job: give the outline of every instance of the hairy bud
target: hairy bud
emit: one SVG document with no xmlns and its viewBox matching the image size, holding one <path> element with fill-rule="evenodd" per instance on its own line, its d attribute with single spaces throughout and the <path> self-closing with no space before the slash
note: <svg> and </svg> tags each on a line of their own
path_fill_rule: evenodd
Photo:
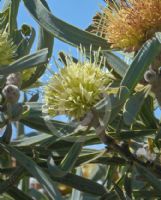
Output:
<svg viewBox="0 0 161 200">
<path fill-rule="evenodd" d="M 2 93 L 4 96 L 6 101 L 12 104 L 16 103 L 18 100 L 20 95 L 19 88 L 17 86 L 13 85 L 6 85 L 2 91 Z"/>
<path fill-rule="evenodd" d="M 6 85 L 14 85 L 20 88 L 22 82 L 21 79 L 21 73 L 19 72 L 17 73 L 13 73 L 7 76 L 6 83 Z"/>
</svg>

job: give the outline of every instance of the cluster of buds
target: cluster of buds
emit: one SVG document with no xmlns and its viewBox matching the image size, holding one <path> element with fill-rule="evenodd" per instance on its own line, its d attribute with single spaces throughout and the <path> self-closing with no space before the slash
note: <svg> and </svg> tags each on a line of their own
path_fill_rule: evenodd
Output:
<svg viewBox="0 0 161 200">
<path fill-rule="evenodd" d="M 19 98 L 20 94 L 19 87 L 20 89 L 21 83 L 21 74 L 19 73 L 13 73 L 9 75 L 6 80 L 6 84 L 2 91 L 2 93 L 6 101 L 7 102 L 13 104 L 17 102 Z"/>
</svg>

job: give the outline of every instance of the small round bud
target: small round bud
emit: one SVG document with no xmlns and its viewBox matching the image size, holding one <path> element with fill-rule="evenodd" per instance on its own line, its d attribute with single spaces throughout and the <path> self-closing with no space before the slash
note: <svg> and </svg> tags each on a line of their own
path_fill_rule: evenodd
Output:
<svg viewBox="0 0 161 200">
<path fill-rule="evenodd" d="M 151 70 L 146 71 L 144 75 L 144 78 L 146 82 L 150 83 L 154 82 L 157 78 L 157 74 L 154 70 L 150 69 Z"/>
<path fill-rule="evenodd" d="M 21 79 L 21 73 L 19 72 L 17 73 L 13 73 L 7 76 L 6 81 L 6 85 L 16 85 L 14 86 L 20 87 L 22 82 Z"/>
<path fill-rule="evenodd" d="M 22 27 L 21 31 L 23 32 L 21 33 L 25 35 L 23 36 L 30 36 L 32 31 L 31 27 L 25 24 L 23 24 Z"/>
<path fill-rule="evenodd" d="M 2 91 L 2 93 L 4 96 L 7 102 L 14 104 L 15 103 L 18 101 L 20 95 L 19 88 L 17 86 L 13 85 L 6 85 Z"/>
</svg>

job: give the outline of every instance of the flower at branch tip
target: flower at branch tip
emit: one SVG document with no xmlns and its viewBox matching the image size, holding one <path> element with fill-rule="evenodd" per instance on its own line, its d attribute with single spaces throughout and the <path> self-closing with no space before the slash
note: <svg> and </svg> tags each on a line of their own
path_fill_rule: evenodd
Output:
<svg viewBox="0 0 161 200">
<path fill-rule="evenodd" d="M 9 37 L 7 33 L 5 32 L 1 33 L 0 34 L 0 66 L 4 66 L 9 64 L 13 61 L 15 56 L 16 56 L 16 52 L 17 48 L 16 46 L 10 38 L 9 40 Z"/>
<path fill-rule="evenodd" d="M 67 57 L 67 65 L 62 68 L 60 68 L 58 73 L 53 75 L 49 81 L 47 86 L 44 89 L 44 94 L 47 111 L 50 115 L 63 114 L 67 115 L 74 119 L 79 119 L 85 116 L 86 113 L 90 111 L 93 106 L 102 98 L 102 94 L 106 93 L 106 86 L 110 83 L 111 79 L 110 74 L 106 71 L 101 69 L 99 62 L 98 66 L 95 58 L 93 63 L 89 60 L 85 59 L 84 61 L 79 61 L 76 64 L 71 58 Z"/>
<path fill-rule="evenodd" d="M 99 19 L 96 19 L 94 23 L 95 31 L 104 37 L 110 43 L 112 48 L 123 49 L 127 51 L 133 51 L 138 50 L 145 41 L 153 36 L 155 32 L 161 32 L 161 0 L 129 0 L 127 4 L 123 3 L 119 6 L 114 3 L 114 1 L 111 5 L 110 1 L 107 1 L 107 7 L 105 7 L 100 15 Z"/>
</svg>

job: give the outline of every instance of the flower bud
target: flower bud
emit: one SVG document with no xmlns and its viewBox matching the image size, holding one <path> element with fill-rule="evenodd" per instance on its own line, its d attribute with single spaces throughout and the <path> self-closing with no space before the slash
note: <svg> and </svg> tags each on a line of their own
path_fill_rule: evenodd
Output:
<svg viewBox="0 0 161 200">
<path fill-rule="evenodd" d="M 17 86 L 13 85 L 6 85 L 2 91 L 2 93 L 4 96 L 6 101 L 12 104 L 16 103 L 18 100 L 20 95 L 19 88 Z"/>
<path fill-rule="evenodd" d="M 144 78 L 146 82 L 150 83 L 154 82 L 157 78 L 157 74 L 154 70 L 150 69 L 151 70 L 146 71 L 144 75 Z"/>
<path fill-rule="evenodd" d="M 17 73 L 13 73 L 7 76 L 6 83 L 6 85 L 14 85 L 18 87 L 19 89 L 20 87 L 22 82 L 21 79 L 21 73 L 19 72 Z"/>
</svg>

